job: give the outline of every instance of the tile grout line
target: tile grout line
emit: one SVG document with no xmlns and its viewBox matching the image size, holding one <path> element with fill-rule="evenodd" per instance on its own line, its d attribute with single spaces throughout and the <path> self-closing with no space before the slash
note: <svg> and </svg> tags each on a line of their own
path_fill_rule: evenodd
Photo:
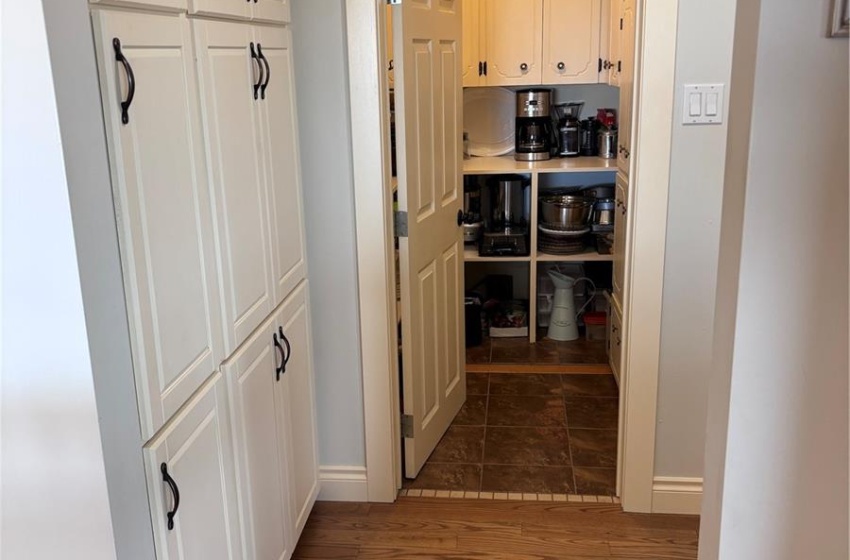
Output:
<svg viewBox="0 0 850 560">
<path fill-rule="evenodd" d="M 488 372 L 487 377 L 487 387 L 485 399 L 485 408 L 484 423 L 482 447 L 478 491 L 479 493 L 483 491 L 484 463 L 486 454 L 486 446 L 487 424 L 489 412 L 490 398 L 490 380 L 491 376 Z M 491 353 L 492 351 L 492 343 L 491 345 Z"/>
<path fill-rule="evenodd" d="M 561 384 L 562 392 L 562 399 L 565 421 L 567 428 L 567 442 L 570 461 L 570 466 L 573 482 L 573 491 L 578 492 L 576 475 L 575 472 L 575 465 L 573 459 L 571 442 L 569 417 L 567 413 L 566 396 L 566 390 L 564 386 L 564 380 L 562 375 L 559 380 Z"/>
</svg>

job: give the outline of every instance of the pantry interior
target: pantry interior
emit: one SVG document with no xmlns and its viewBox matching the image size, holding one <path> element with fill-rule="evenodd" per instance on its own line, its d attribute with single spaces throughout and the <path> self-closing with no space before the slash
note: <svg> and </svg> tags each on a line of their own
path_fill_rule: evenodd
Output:
<svg viewBox="0 0 850 560">
<path fill-rule="evenodd" d="M 467 401 L 416 479 L 406 481 L 402 492 L 453 490 L 617 495 L 620 417 L 618 410 L 628 227 L 635 40 L 635 0 L 462 0 L 463 60 L 464 159 L 462 165 L 464 202 L 463 217 L 465 237 L 463 260 Z M 515 154 L 517 95 L 530 90 L 548 92 L 553 108 L 574 110 L 576 121 L 552 120 L 551 157 L 537 161 L 519 161 Z M 556 304 L 555 285 L 560 274 L 572 279 L 571 313 L 576 313 L 577 331 L 549 330 Z M 525 432 L 523 445 L 538 449 L 518 450 L 508 458 L 489 458 L 488 448 L 505 446 L 491 437 L 500 427 L 516 436 L 523 429 L 552 429 L 540 442 Z M 584 213 L 570 222 L 553 224 L 544 217 L 544 203 L 567 198 L 584 201 Z M 393 55 L 393 6 L 387 6 L 387 78 L 393 110 L 396 62 Z M 558 131 L 566 124 L 576 124 L 583 148 L 562 158 Z M 504 209 L 512 196 L 517 218 L 513 224 L 519 243 L 506 241 L 496 209 Z M 600 155 L 599 132 L 616 135 L 616 153 Z M 394 194 L 399 184 L 396 172 L 395 133 L 392 128 Z M 567 477 L 550 476 L 554 469 L 572 467 Z M 591 477 L 583 485 L 577 476 L 581 468 Z"/>
</svg>

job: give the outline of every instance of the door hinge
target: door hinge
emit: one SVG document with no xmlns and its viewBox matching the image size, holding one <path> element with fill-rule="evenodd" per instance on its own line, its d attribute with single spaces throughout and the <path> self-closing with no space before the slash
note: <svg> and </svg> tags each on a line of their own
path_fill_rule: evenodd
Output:
<svg viewBox="0 0 850 560">
<path fill-rule="evenodd" d="M 414 438 L 414 420 L 412 415 L 405 414 L 401 416 L 401 430 L 403 438 Z"/>
<path fill-rule="evenodd" d="M 394 233 L 395 237 L 402 238 L 408 237 L 408 213 L 405 211 L 395 211 L 394 214 Z"/>
</svg>

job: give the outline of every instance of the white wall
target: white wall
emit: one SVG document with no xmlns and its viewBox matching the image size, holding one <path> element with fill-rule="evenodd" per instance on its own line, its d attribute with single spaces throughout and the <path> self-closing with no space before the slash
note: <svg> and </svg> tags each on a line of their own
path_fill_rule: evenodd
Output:
<svg viewBox="0 0 850 560">
<path fill-rule="evenodd" d="M 2 538 L 0 557 L 40 560 L 59 558 L 95 560 L 115 558 L 104 467 L 71 217 L 41 2 L 16 2 L 4 0 L 2 30 L 3 105 L 2 198 L 2 423 Z"/>
<path fill-rule="evenodd" d="M 721 125 L 687 126 L 681 124 L 683 105 L 683 85 L 697 83 L 730 83 L 736 0 L 680 0 L 677 33 L 676 88 L 663 299 L 655 476 L 697 478 L 703 475 L 704 439 L 709 375 L 711 371 L 712 345 L 721 213 L 728 119 Z"/>
<path fill-rule="evenodd" d="M 344 0 L 293 0 L 293 32 L 302 172 L 305 200 L 308 259 L 310 269 L 312 320 L 315 356 L 320 453 L 320 465 L 365 466 L 364 419 L 359 328 L 353 182 L 347 66 Z"/>
<path fill-rule="evenodd" d="M 734 346 L 716 360 L 731 366 L 715 371 L 720 381 L 711 385 L 708 472 L 700 558 L 707 560 L 791 559 L 845 560 L 848 555 L 848 147 L 848 40 L 825 38 L 829 1 L 761 0 L 760 21 L 741 26 L 738 38 L 745 44 L 758 32 L 754 60 L 735 60 L 752 73 L 754 90 L 751 116 L 740 112 L 741 119 L 750 118 L 749 155 L 742 165 L 738 160 L 740 151 L 728 154 L 734 168 L 726 189 L 739 189 L 737 174 L 745 178 L 746 192 L 736 207 L 723 209 L 743 219 L 729 226 L 741 232 L 739 278 L 724 277 L 718 292 L 718 320 L 728 318 L 720 313 L 733 304 L 735 323 L 722 325 L 727 330 L 734 328 Z M 733 261 L 738 249 L 733 240 L 721 247 L 721 262 Z M 755 1 L 748 10 L 760 10 Z"/>
</svg>

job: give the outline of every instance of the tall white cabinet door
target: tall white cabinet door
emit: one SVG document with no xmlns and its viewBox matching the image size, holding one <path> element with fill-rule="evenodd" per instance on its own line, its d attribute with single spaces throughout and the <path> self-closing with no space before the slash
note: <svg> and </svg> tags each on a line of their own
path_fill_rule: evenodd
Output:
<svg viewBox="0 0 850 560">
<path fill-rule="evenodd" d="M 256 26 L 255 31 L 255 40 L 265 66 L 267 74 L 261 87 L 261 98 L 258 105 L 263 136 L 263 148 L 265 177 L 268 193 L 268 208 L 271 236 L 271 254 L 274 301 L 278 305 L 306 275 L 306 267 L 303 220 L 303 207 L 300 182 L 300 162 L 297 141 L 297 128 L 290 30 L 285 28 Z"/>
<path fill-rule="evenodd" d="M 486 74 L 486 85 L 497 85 L 501 86 L 542 84 L 543 0 L 484 0 L 486 8 L 485 12 Z"/>
<path fill-rule="evenodd" d="M 291 0 L 255 0 L 252 5 L 253 9 L 252 16 L 255 21 L 278 23 L 289 23 L 291 20 Z"/>
<path fill-rule="evenodd" d="M 289 513 L 288 476 L 286 468 L 286 433 L 283 422 L 285 392 L 279 370 L 283 360 L 283 345 L 274 330 L 274 324 L 270 320 L 223 367 L 234 405 L 234 435 L 240 484 L 240 501 L 246 537 L 245 544 L 247 558 L 278 560 L 287 558 L 292 554 L 293 543 Z"/>
<path fill-rule="evenodd" d="M 212 221 L 194 67 L 194 57 L 188 23 L 184 16 L 154 15 L 97 9 L 93 14 L 112 177 L 127 298 L 143 435 L 147 441 L 216 370 L 222 357 L 222 329 Z M 133 93 L 125 118 L 121 108 Z M 126 66 L 116 58 L 124 58 Z"/>
<path fill-rule="evenodd" d="M 620 75 L 620 105 L 618 142 L 620 146 L 618 150 L 618 169 L 628 177 L 630 171 L 632 140 L 635 66 L 636 16 L 635 0 L 623 0 L 621 13 L 622 21 L 622 30 L 620 40 L 620 52 L 622 60 L 622 71 Z"/>
<path fill-rule="evenodd" d="M 480 66 L 483 61 L 481 23 L 481 0 L 462 0 L 462 74 L 464 87 L 470 87 L 482 85 L 483 77 Z"/>
<path fill-rule="evenodd" d="M 247 20 L 251 18 L 253 2 L 242 0 L 189 0 L 190 4 L 190 13 L 199 15 L 218 16 L 241 19 Z"/>
<path fill-rule="evenodd" d="M 312 346 L 310 332 L 307 286 L 305 282 L 292 295 L 283 306 L 276 320 L 279 335 L 287 349 L 284 377 L 289 396 L 285 409 L 284 420 L 289 429 L 291 446 L 288 455 L 288 461 L 291 480 L 290 490 L 292 516 L 296 538 L 302 531 L 317 497 L 319 489 L 318 470 L 317 427 L 315 404 L 315 389 L 312 359 Z"/>
<path fill-rule="evenodd" d="M 259 87 L 253 87 L 263 79 L 260 60 L 252 55 L 253 31 L 251 25 L 206 21 L 195 21 L 202 95 L 212 182 L 215 201 L 218 237 L 217 241 L 222 267 L 224 306 L 226 354 L 232 353 L 266 318 L 274 308 L 266 196 L 263 178 Z"/>
<path fill-rule="evenodd" d="M 542 82 L 546 84 L 594 84 L 599 82 L 601 74 L 600 59 L 601 0 L 544 0 L 543 25 L 543 49 Z"/>
<path fill-rule="evenodd" d="M 158 560 L 242 560 L 242 538 L 239 525 L 236 480 L 231 443 L 230 418 L 225 388 L 221 375 L 217 373 L 187 405 L 163 432 L 145 448 L 146 471 L 153 522 L 154 537 Z"/>
<path fill-rule="evenodd" d="M 628 179 L 622 174 L 618 172 L 616 180 L 615 201 L 615 226 L 613 250 L 613 278 L 612 282 L 613 288 L 613 297 L 622 308 L 624 301 L 624 294 L 625 276 L 628 215 Z"/>
</svg>

